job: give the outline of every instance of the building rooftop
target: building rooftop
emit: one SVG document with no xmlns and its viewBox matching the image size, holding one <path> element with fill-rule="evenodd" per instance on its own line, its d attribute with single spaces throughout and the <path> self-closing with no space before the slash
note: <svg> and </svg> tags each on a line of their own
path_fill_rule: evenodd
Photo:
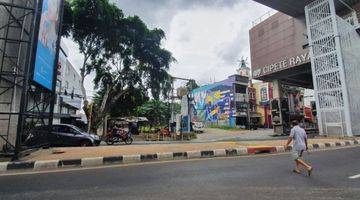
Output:
<svg viewBox="0 0 360 200">
<path fill-rule="evenodd" d="M 253 0 L 255 1 L 262 4 L 272 8 L 286 14 L 290 16 L 295 17 L 303 16 L 305 11 L 304 10 L 305 5 L 315 0 L 270 0 L 272 1 L 266 0 Z M 341 10 L 345 8 L 345 5 L 339 0 L 335 0 L 335 2 L 337 10 Z M 355 4 L 360 2 L 360 0 L 341 0 L 345 3 L 351 6 Z"/>
</svg>

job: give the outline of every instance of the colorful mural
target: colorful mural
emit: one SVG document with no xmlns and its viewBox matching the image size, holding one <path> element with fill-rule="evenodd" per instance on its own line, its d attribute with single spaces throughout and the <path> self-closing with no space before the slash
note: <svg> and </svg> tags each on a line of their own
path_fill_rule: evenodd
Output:
<svg viewBox="0 0 360 200">
<path fill-rule="evenodd" d="M 228 79 L 224 80 L 224 81 L 201 87 L 196 89 L 192 91 L 192 95 L 194 99 L 194 105 L 195 109 L 194 110 L 192 119 L 195 121 L 211 122 L 215 122 L 219 120 L 229 120 L 235 111 L 235 109 L 231 107 L 231 102 L 233 99 L 233 81 Z"/>
</svg>

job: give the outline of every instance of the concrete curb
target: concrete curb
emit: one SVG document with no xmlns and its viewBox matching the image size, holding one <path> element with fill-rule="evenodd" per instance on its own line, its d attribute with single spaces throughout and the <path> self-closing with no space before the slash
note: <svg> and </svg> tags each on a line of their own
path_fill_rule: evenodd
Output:
<svg viewBox="0 0 360 200">
<path fill-rule="evenodd" d="M 125 155 L 106 157 L 91 157 L 79 159 L 54 160 L 36 161 L 12 162 L 0 162 L 0 172 L 6 172 L 16 170 L 33 170 L 54 169 L 70 167 L 86 167 L 116 164 L 120 164 L 144 162 L 164 161 L 173 160 L 195 159 L 217 157 L 228 157 L 250 155 L 259 154 L 282 153 L 287 151 L 291 151 L 292 147 L 290 145 L 288 149 L 286 149 L 282 146 L 276 146 L 270 147 L 244 147 L 232 149 L 218 149 L 202 151 L 169 152 L 162 153 L 148 154 Z M 319 143 L 308 145 L 308 148 L 311 150 L 358 145 L 360 144 L 360 139 L 356 140 L 352 140 L 324 143 Z"/>
<path fill-rule="evenodd" d="M 238 156 L 247 155 L 248 155 L 248 148 L 243 148 L 245 147 L 241 148 L 236 148 L 237 154 Z"/>
<path fill-rule="evenodd" d="M 7 171 L 7 167 L 9 162 L 0 162 L 0 172 L 2 172 Z"/>
<path fill-rule="evenodd" d="M 285 150 L 284 146 L 276 146 L 275 149 L 276 147 L 276 152 L 280 153 L 285 152 Z"/>
<path fill-rule="evenodd" d="M 45 169 L 55 169 L 59 167 L 59 160 L 46 160 L 44 161 L 36 161 L 34 165 L 34 169 L 38 170 Z"/>
<path fill-rule="evenodd" d="M 167 152 L 163 153 L 157 153 L 157 158 L 159 161 L 166 160 L 173 160 L 173 153 L 171 152 Z"/>
<path fill-rule="evenodd" d="M 125 155 L 123 157 L 123 163 L 131 163 L 140 162 L 142 157 L 143 156 L 143 159 L 147 158 L 147 155 Z"/>
<path fill-rule="evenodd" d="M 225 157 L 226 155 L 226 150 L 224 149 L 216 149 L 212 152 L 214 152 L 214 156 L 217 157 Z"/>
<path fill-rule="evenodd" d="M 95 166 L 102 165 L 103 163 L 103 157 L 94 157 L 92 158 L 85 158 L 81 159 L 81 165 L 82 167 Z"/>
<path fill-rule="evenodd" d="M 186 154 L 187 154 L 187 158 L 190 159 L 197 158 L 201 158 L 201 152 L 199 151 L 187 151 Z"/>
</svg>

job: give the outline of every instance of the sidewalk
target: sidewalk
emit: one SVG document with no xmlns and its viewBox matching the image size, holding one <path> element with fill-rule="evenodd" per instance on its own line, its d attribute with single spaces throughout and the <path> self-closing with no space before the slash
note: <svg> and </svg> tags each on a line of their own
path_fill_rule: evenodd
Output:
<svg viewBox="0 0 360 200">
<path fill-rule="evenodd" d="M 134 140 L 133 144 L 137 145 L 160 144 L 169 144 L 198 143 L 221 142 L 226 142 L 230 141 L 234 142 L 241 141 L 254 141 L 271 140 L 275 140 L 286 139 L 288 136 L 280 136 L 274 137 L 273 129 L 268 129 L 246 130 L 242 129 L 234 130 L 226 130 L 215 128 L 206 128 L 205 132 L 197 135 L 197 139 L 187 140 L 180 140 L 174 141 L 170 140 L 158 141 L 144 141 L 142 137 L 138 137 L 138 138 Z"/>
<path fill-rule="evenodd" d="M 268 147 L 283 146 L 287 140 L 272 140 L 270 141 L 254 141 L 232 142 L 219 142 L 197 143 L 173 144 L 160 144 L 138 145 L 119 145 L 109 146 L 87 147 L 70 147 L 58 148 L 42 149 L 35 152 L 28 156 L 21 158 L 22 161 L 56 160 L 89 158 L 90 157 L 107 157 L 123 155 L 148 154 L 175 152 L 198 151 L 205 151 L 219 149 L 234 149 L 244 147 Z M 337 142 L 341 139 L 329 138 L 319 138 L 317 139 L 309 139 L 309 144 L 320 143 L 326 143 Z"/>
<path fill-rule="evenodd" d="M 287 137 L 279 138 L 273 137 L 274 134 L 273 129 L 268 129 L 246 130 L 242 130 L 244 129 L 236 130 L 225 130 L 214 128 L 207 128 L 204 134 L 197 134 L 197 139 L 192 140 L 192 142 L 212 142 L 217 141 L 232 140 L 236 141 L 253 140 L 273 140 L 286 138 Z"/>
</svg>

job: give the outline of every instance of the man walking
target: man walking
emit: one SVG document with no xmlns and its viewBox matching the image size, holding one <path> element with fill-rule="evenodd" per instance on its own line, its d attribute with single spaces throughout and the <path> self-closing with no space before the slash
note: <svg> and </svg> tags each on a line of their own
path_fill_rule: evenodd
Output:
<svg viewBox="0 0 360 200">
<path fill-rule="evenodd" d="M 285 149 L 287 149 L 288 145 L 293 141 L 292 155 L 295 161 L 296 165 L 295 169 L 292 171 L 295 173 L 300 174 L 300 170 L 302 165 L 307 171 L 309 176 L 310 176 L 313 168 L 307 163 L 303 160 L 303 151 L 308 150 L 307 143 L 307 136 L 305 130 L 299 126 L 299 122 L 295 119 L 292 123 L 293 127 L 291 130 L 290 135 L 287 142 L 285 146 Z"/>
</svg>

